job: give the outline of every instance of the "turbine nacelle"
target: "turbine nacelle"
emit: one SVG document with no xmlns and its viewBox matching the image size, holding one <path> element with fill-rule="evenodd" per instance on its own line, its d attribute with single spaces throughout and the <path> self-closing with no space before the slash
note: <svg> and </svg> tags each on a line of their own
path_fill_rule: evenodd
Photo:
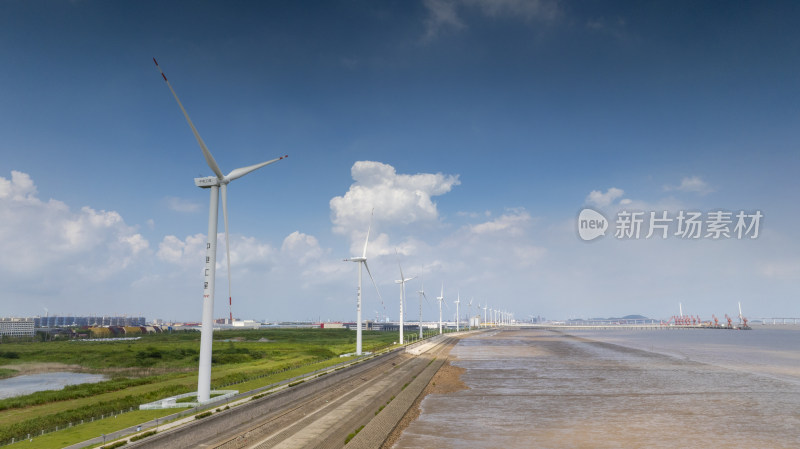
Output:
<svg viewBox="0 0 800 449">
<path fill-rule="evenodd" d="M 194 179 L 196 186 L 202 188 L 208 188 L 216 186 L 226 185 L 232 181 L 260 168 L 289 157 L 285 155 L 275 159 L 246 167 L 235 169 L 225 176 L 210 176 Z M 216 172 L 220 171 L 214 160 L 214 166 L 209 166 Z M 205 147 L 203 151 L 207 151 Z"/>
<path fill-rule="evenodd" d="M 220 186 L 220 180 L 215 176 L 207 176 L 209 177 L 198 178 L 194 178 L 195 186 L 202 188 L 209 188 L 215 186 Z"/>
</svg>

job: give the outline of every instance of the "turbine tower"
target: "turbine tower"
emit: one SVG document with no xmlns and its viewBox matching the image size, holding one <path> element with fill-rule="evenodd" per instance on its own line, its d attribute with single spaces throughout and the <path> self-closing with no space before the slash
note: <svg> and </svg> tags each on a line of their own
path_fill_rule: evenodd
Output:
<svg viewBox="0 0 800 449">
<path fill-rule="evenodd" d="M 227 207 L 227 186 L 230 182 L 258 169 L 288 157 L 287 155 L 254 165 L 235 169 L 225 176 L 199 134 L 177 95 L 158 64 L 155 58 L 152 59 L 177 102 L 201 149 L 207 164 L 216 175 L 194 179 L 196 186 L 210 189 L 210 202 L 208 228 L 208 241 L 206 247 L 206 260 L 204 274 L 204 282 L 203 305 L 197 398 L 200 403 L 210 400 L 211 362 L 212 354 L 214 298 L 218 213 L 219 198 L 221 193 L 224 222 L 228 274 L 229 304 L 233 303 L 230 294 L 230 258 Z"/>
<path fill-rule="evenodd" d="M 405 288 L 404 290 L 405 283 L 415 278 L 414 277 L 406 278 L 404 277 L 400 263 L 398 258 L 398 265 L 401 275 L 400 280 L 395 280 L 395 283 L 400 284 L 401 287 L 400 292 L 400 310 L 399 333 L 399 343 L 402 345 L 404 342 L 403 327 L 404 329 L 404 309 L 403 304 L 404 300 Z M 397 255 L 397 249 L 396 252 Z"/>
<path fill-rule="evenodd" d="M 383 305 L 383 302 L 380 293 L 368 267 L 366 254 L 367 250 L 369 236 L 371 229 L 373 209 L 370 218 L 370 224 L 368 229 L 362 254 L 361 256 L 352 257 L 343 261 L 359 262 L 358 276 L 357 299 L 357 321 L 356 328 L 357 332 L 356 347 L 356 355 L 360 356 L 362 353 L 362 272 L 362 264 L 366 269 Z"/>
</svg>

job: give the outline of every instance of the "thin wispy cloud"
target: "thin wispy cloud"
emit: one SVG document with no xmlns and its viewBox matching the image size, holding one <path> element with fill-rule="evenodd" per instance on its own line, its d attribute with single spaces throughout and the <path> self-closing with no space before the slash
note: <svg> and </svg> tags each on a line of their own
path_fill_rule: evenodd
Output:
<svg viewBox="0 0 800 449">
<path fill-rule="evenodd" d="M 199 211 L 202 206 L 198 203 L 185 199 L 169 196 L 168 196 L 163 199 L 169 209 L 178 212 L 187 213 L 191 213 Z"/>
<path fill-rule="evenodd" d="M 679 185 L 665 185 L 663 188 L 664 191 L 669 191 L 688 192 L 697 193 L 701 195 L 705 195 L 714 191 L 714 189 L 698 176 L 694 176 L 690 177 L 683 177 Z"/>
<path fill-rule="evenodd" d="M 586 201 L 587 204 L 602 208 L 611 205 L 617 198 L 621 197 L 624 193 L 622 189 L 611 187 L 605 193 L 599 190 L 594 190 L 587 196 Z"/>
<path fill-rule="evenodd" d="M 459 17 L 456 8 L 456 2 L 449 0 L 424 0 L 424 5 L 428 11 L 428 15 L 425 20 L 425 28 L 426 32 L 423 40 L 428 41 L 432 40 L 444 32 L 462 29 L 466 27 Z"/>
<path fill-rule="evenodd" d="M 501 19 L 521 20 L 527 22 L 549 22 L 558 18 L 561 12 L 557 1 L 545 0 L 424 0 L 423 4 L 428 11 L 428 15 L 425 19 L 425 34 L 422 41 L 428 42 L 443 34 L 457 32 L 468 27 L 466 22 L 461 12 L 477 11 L 482 16 L 494 19 L 503 18 Z"/>
</svg>

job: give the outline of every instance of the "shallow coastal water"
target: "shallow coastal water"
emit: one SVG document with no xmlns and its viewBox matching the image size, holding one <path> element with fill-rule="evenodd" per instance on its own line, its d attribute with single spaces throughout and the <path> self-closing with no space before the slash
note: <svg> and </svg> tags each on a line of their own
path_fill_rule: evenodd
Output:
<svg viewBox="0 0 800 449">
<path fill-rule="evenodd" d="M 666 448 L 728 446 L 767 448 L 800 448 L 800 376 L 797 372 L 800 343 L 800 329 L 770 336 L 758 330 L 748 332 L 702 330 L 679 334 L 686 331 L 640 331 L 635 335 L 607 333 L 599 335 L 576 332 L 572 335 L 542 330 L 510 330 L 462 340 L 452 351 L 454 365 L 467 369 L 461 378 L 470 389 L 444 395 L 430 394 L 422 401 L 422 415 L 405 430 L 394 447 L 501 448 L 599 448 L 644 447 Z M 726 352 L 752 361 L 745 364 L 726 356 Z"/>
<path fill-rule="evenodd" d="M 49 390 L 59 390 L 68 385 L 87 383 L 95 383 L 107 380 L 107 376 L 96 374 L 77 373 L 67 372 L 51 372 L 47 373 L 34 374 L 18 376 L 0 380 L 0 399 L 30 394 L 38 391 Z"/>
</svg>

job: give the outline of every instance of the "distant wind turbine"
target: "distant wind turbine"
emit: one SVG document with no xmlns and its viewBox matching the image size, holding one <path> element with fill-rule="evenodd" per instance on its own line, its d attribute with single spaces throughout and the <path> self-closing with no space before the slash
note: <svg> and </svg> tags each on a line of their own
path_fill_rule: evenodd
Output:
<svg viewBox="0 0 800 449">
<path fill-rule="evenodd" d="M 371 229 L 373 209 L 370 218 L 370 224 L 368 229 L 362 254 L 360 257 L 356 256 L 343 261 L 359 262 L 358 277 L 357 300 L 357 321 L 356 328 L 357 332 L 356 347 L 356 355 L 362 355 L 362 269 L 362 265 L 365 267 L 372 282 L 375 287 L 382 304 L 383 302 L 380 293 L 368 267 L 366 254 L 367 250 L 369 236 Z"/>
<path fill-rule="evenodd" d="M 471 308 L 474 298 L 471 298 L 468 304 L 469 311 L 468 324 L 468 330 L 471 330 L 471 325 L 472 321 Z"/>
<path fill-rule="evenodd" d="M 443 286 L 443 282 L 442 285 L 440 296 L 436 298 L 439 302 L 439 333 L 441 336 L 442 332 L 442 303 L 444 303 Z"/>
<path fill-rule="evenodd" d="M 235 169 L 225 176 L 199 134 L 177 95 L 158 64 L 155 58 L 152 59 L 177 102 L 199 145 L 207 163 L 215 175 L 201 178 L 194 178 L 197 187 L 210 189 L 210 199 L 208 237 L 206 248 L 206 267 L 204 273 L 204 284 L 201 344 L 199 359 L 199 366 L 197 398 L 199 402 L 207 402 L 210 398 L 211 365 L 213 332 L 213 313 L 217 236 L 218 210 L 219 198 L 221 193 L 224 221 L 228 276 L 229 304 L 232 304 L 230 289 L 230 258 L 227 207 L 227 186 L 230 182 L 258 169 L 288 157 L 287 155 L 254 165 Z"/>
<path fill-rule="evenodd" d="M 421 274 L 421 289 L 417 292 L 419 295 L 419 337 L 420 341 L 423 337 L 422 320 L 422 299 L 424 298 L 426 302 L 428 302 L 427 298 L 424 292 L 424 279 Z"/>
<path fill-rule="evenodd" d="M 415 278 L 413 277 L 405 278 L 403 274 L 402 268 L 399 261 L 399 253 L 398 255 L 398 265 L 401 275 L 399 280 L 395 280 L 395 283 L 400 284 L 401 288 L 400 293 L 400 310 L 399 333 L 399 343 L 402 345 L 404 342 L 404 336 L 403 332 L 404 324 L 404 308 L 403 304 L 404 302 L 405 288 L 404 290 L 405 283 Z M 397 255 L 397 249 L 396 252 Z"/>
<path fill-rule="evenodd" d="M 458 292 L 457 296 L 457 300 L 453 301 L 456 305 L 456 319 L 457 333 L 460 329 L 459 325 L 460 319 L 459 312 L 460 296 L 460 292 Z"/>
</svg>

